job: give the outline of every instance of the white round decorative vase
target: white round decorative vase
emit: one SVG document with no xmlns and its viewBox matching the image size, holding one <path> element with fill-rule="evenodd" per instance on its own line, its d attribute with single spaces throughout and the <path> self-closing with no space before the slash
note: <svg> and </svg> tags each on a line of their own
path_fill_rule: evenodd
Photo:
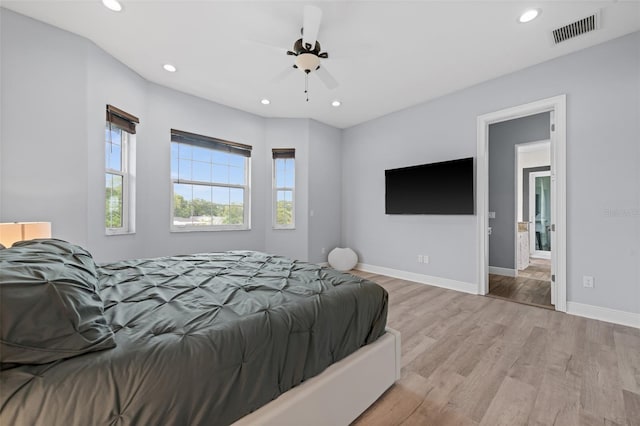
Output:
<svg viewBox="0 0 640 426">
<path fill-rule="evenodd" d="M 339 247 L 334 249 L 329 253 L 328 258 L 328 262 L 331 267 L 339 271 L 348 271 L 354 268 L 358 262 L 358 258 L 356 254 L 352 249 L 348 248 L 341 248 Z"/>
</svg>

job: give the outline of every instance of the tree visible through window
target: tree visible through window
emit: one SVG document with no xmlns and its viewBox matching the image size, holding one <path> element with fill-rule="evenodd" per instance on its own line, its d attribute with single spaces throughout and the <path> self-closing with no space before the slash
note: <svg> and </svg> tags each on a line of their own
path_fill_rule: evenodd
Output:
<svg viewBox="0 0 640 426">
<path fill-rule="evenodd" d="M 132 140 L 136 125 L 140 121 L 135 117 L 110 105 L 107 105 L 107 117 L 105 131 L 105 228 L 108 234 L 114 234 L 132 232 L 132 219 L 133 213 L 130 209 L 131 205 L 129 198 L 132 191 L 130 187 L 130 172 L 133 167 L 130 163 Z"/>
<path fill-rule="evenodd" d="M 123 156 L 123 150 L 126 144 L 126 133 L 118 128 L 111 128 L 107 125 L 106 134 L 106 144 L 105 148 L 106 168 L 105 207 L 105 224 L 106 228 L 123 228 L 123 219 L 124 195 L 123 189 L 124 177 L 126 172 L 125 163 Z"/>
<path fill-rule="evenodd" d="M 249 186 L 248 182 L 251 147 L 244 145 L 180 131 L 172 130 L 171 155 L 171 172 L 173 193 L 172 230 L 249 229 Z"/>
<path fill-rule="evenodd" d="M 274 175 L 273 180 L 274 220 L 274 228 L 286 229 L 287 228 L 295 228 L 295 149 L 272 149 Z"/>
</svg>

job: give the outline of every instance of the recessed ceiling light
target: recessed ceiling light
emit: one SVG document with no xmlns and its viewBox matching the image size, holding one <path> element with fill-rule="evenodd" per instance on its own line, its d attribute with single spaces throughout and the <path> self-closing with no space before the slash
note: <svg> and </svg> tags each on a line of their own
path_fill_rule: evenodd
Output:
<svg viewBox="0 0 640 426">
<path fill-rule="evenodd" d="M 265 98 L 262 98 L 260 102 L 264 105 L 268 105 L 270 104 L 270 100 Z"/>
<path fill-rule="evenodd" d="M 166 64 L 162 67 L 167 71 L 172 73 L 177 71 L 177 69 L 174 65 L 170 64 Z"/>
<path fill-rule="evenodd" d="M 337 100 L 333 100 L 335 101 L 332 101 L 331 105 L 334 107 L 339 107 L 341 105 L 341 101 Z"/>
<path fill-rule="evenodd" d="M 103 5 L 109 9 L 113 11 L 118 12 L 122 10 L 122 6 L 118 0 L 102 0 Z"/>
<path fill-rule="evenodd" d="M 531 21 L 538 17 L 540 13 L 540 9 L 531 9 L 526 11 L 519 17 L 518 21 L 521 23 L 526 23 Z"/>
</svg>

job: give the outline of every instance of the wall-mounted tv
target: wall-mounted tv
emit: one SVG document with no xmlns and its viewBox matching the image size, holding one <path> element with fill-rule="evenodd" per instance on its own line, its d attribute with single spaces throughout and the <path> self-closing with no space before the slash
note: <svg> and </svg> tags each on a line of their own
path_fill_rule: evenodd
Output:
<svg viewBox="0 0 640 426">
<path fill-rule="evenodd" d="M 385 214 L 392 214 L 473 215 L 475 210 L 474 191 L 474 162 L 472 157 L 456 160 L 385 170 Z"/>
</svg>

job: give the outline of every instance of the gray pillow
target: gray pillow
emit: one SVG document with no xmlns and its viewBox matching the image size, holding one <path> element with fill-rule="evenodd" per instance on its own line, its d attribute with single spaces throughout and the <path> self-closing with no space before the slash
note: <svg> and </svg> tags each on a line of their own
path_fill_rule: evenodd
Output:
<svg viewBox="0 0 640 426">
<path fill-rule="evenodd" d="M 103 303 L 98 293 L 96 267 L 90 253 L 80 247 L 61 240 L 44 239 L 15 243 L 11 248 L 0 250 L 0 362 L 2 368 L 7 368 L 14 364 L 41 364 L 82 354 L 114 347 L 115 343 L 113 334 L 104 317 Z"/>
</svg>

